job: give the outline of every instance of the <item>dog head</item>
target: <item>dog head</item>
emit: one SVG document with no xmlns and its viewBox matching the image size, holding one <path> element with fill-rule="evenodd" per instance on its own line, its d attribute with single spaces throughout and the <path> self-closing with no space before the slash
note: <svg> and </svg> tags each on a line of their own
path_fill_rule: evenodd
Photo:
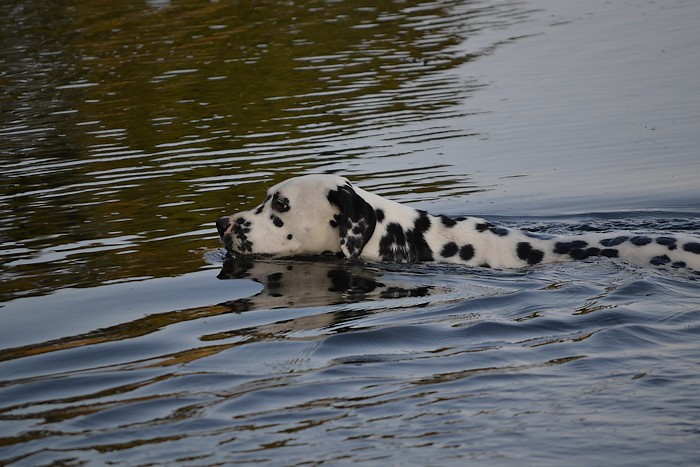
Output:
<svg viewBox="0 0 700 467">
<path fill-rule="evenodd" d="M 347 258 L 357 258 L 374 232 L 376 221 L 375 209 L 362 197 L 363 191 L 353 187 L 347 179 L 330 175 L 308 175 L 287 180 L 270 188 L 263 203 L 254 209 L 222 217 L 215 222 L 224 247 L 232 255 L 250 255 L 293 256 L 343 253 Z"/>
</svg>

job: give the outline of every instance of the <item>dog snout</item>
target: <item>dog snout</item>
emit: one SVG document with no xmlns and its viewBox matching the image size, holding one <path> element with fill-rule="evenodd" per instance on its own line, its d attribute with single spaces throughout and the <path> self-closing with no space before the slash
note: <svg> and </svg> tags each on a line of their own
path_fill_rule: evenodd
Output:
<svg viewBox="0 0 700 467">
<path fill-rule="evenodd" d="M 223 237 L 227 230 L 230 226 L 230 221 L 229 217 L 221 217 L 216 221 L 216 225 L 218 232 L 221 237 Z"/>
</svg>

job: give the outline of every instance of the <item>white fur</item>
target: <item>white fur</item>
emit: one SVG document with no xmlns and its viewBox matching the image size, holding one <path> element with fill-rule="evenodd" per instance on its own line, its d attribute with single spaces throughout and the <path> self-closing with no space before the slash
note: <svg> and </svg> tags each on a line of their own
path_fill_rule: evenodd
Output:
<svg viewBox="0 0 700 467">
<path fill-rule="evenodd" d="M 332 175 L 308 175 L 287 180 L 269 188 L 267 200 L 255 209 L 222 218 L 217 222 L 222 240 L 231 254 L 261 254 L 279 256 L 312 255 L 330 253 L 371 261 L 414 261 L 429 260 L 499 268 L 515 268 L 535 264 L 576 259 L 587 256 L 613 256 L 640 265 L 669 266 L 700 271 L 700 255 L 695 251 L 700 239 L 686 235 L 660 235 L 638 236 L 632 233 L 595 233 L 578 236 L 535 238 L 527 232 L 495 226 L 480 218 L 467 217 L 455 222 L 425 213 L 352 186 L 346 178 Z M 614 237 L 627 239 L 606 247 Z M 281 209 L 280 198 L 288 204 L 288 210 Z M 370 218 L 383 213 L 375 222 Z M 674 243 L 672 247 L 667 244 L 669 237 Z M 582 241 L 586 242 L 585 247 L 579 247 Z"/>
</svg>

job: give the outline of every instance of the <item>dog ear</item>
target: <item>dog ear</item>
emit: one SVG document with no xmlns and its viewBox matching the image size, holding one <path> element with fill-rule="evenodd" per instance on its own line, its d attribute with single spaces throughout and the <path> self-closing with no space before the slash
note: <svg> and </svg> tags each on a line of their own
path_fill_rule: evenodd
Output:
<svg viewBox="0 0 700 467">
<path fill-rule="evenodd" d="M 376 216 L 374 208 L 354 191 L 350 184 L 340 186 L 330 191 L 327 197 L 330 203 L 336 206 L 341 211 L 336 221 L 339 229 L 341 250 L 347 258 L 355 258 L 359 257 L 364 247 L 374 232 L 376 224 Z"/>
</svg>

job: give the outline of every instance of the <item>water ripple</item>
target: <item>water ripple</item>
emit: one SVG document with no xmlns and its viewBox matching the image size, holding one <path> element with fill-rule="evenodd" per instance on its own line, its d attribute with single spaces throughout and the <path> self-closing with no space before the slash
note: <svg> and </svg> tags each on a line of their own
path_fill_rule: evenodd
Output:
<svg viewBox="0 0 700 467">
<path fill-rule="evenodd" d="M 386 436 L 393 440 L 392 459 L 400 452 L 414 451 L 429 438 L 441 454 L 451 446 L 461 455 L 486 454 L 476 433 L 493 433 L 525 423 L 530 427 L 583 419 L 599 430 L 614 418 L 639 437 L 668 426 L 657 419 L 649 430 L 635 407 L 646 399 L 647 389 L 661 384 L 674 388 L 673 399 L 693 392 L 683 381 L 691 369 L 676 365 L 676 375 L 668 373 L 669 358 L 677 362 L 678 352 L 694 352 L 698 315 L 677 308 L 672 320 L 659 320 L 655 297 L 672 287 L 677 298 L 675 306 L 696 301 L 695 283 L 669 277 L 660 281 L 641 278 L 634 268 L 618 271 L 591 264 L 565 264 L 524 274 L 500 273 L 473 276 L 433 266 L 401 271 L 362 269 L 314 262 L 262 262 L 236 274 L 262 281 L 263 293 L 247 299 L 248 312 L 227 313 L 235 304 L 148 316 L 132 323 L 0 354 L 4 371 L 16 371 L 17 379 L 0 383 L 0 401 L 13 401 L 0 411 L 4 424 L 23 435 L 7 439 L 12 447 L 10 458 L 41 459 L 40 447 L 61 445 L 79 459 L 92 449 L 102 453 L 101 459 L 131 458 L 145 461 L 158 451 L 160 461 L 182 459 L 175 446 L 188 446 L 189 459 L 216 454 L 216 459 L 303 459 L 311 448 L 317 459 L 335 460 L 336 451 L 327 448 L 329 438 L 348 455 L 355 444 L 361 452 L 377 454 L 372 444 Z M 300 267 L 295 277 L 337 269 L 393 287 L 428 286 L 432 291 L 418 304 L 408 297 L 388 302 L 361 301 L 329 308 L 310 301 L 295 308 L 275 308 L 274 300 L 294 301 L 293 291 L 306 294 L 310 291 L 291 287 L 280 297 L 280 285 L 265 284 L 275 268 Z M 515 456 L 525 449 L 519 439 L 499 436 L 500 447 Z M 603 402 L 614 413 L 604 416 L 586 404 Z M 57 372 L 32 375 L 31 369 L 52 364 Z M 609 305 L 584 315 L 577 311 L 594 303 Z M 556 405 L 564 393 L 581 404 Z M 193 277 L 185 281 L 193 288 L 205 283 Z M 628 391 L 635 392 L 635 404 L 629 404 Z M 660 351 L 670 345 L 676 350 L 670 355 Z M 689 420 L 688 416 L 675 412 L 676 420 Z M 607 456 L 618 449 L 607 443 Z M 37 422 L 50 429 L 31 429 Z M 467 433 L 474 444 L 463 444 Z M 620 370 L 621 357 L 629 366 Z M 319 292 L 328 288 L 318 282 Z"/>
<path fill-rule="evenodd" d="M 267 186 L 293 175 L 321 172 L 348 174 L 359 186 L 396 200 L 469 215 L 475 208 L 464 203 L 522 181 L 523 197 L 540 189 L 538 175 L 563 184 L 557 196 L 568 196 L 570 177 L 580 168 L 587 192 L 601 196 L 600 170 L 619 168 L 638 186 L 637 170 L 680 168 L 692 180 L 695 143 L 684 134 L 695 119 L 693 99 L 668 99 L 669 94 L 693 96 L 696 50 L 688 41 L 697 26 L 692 3 L 676 2 L 673 8 L 605 2 L 537 11 L 531 2 L 408 1 L 359 6 L 345 2 L 277 4 L 151 0 L 146 2 L 100 2 L 71 9 L 60 2 L 21 2 L 0 7 L 3 38 L 0 107 L 0 376 L 0 464 L 271 464 L 337 463 L 434 464 L 693 464 L 697 459 L 699 309 L 697 278 L 651 271 L 608 260 L 551 265 L 515 271 L 487 271 L 458 266 L 362 264 L 322 258 L 226 260 L 211 221 L 221 215 L 258 204 Z M 613 230 L 698 231 L 700 216 L 693 210 L 633 211 L 608 204 L 608 212 L 592 213 L 571 201 L 561 211 L 578 215 L 526 217 L 516 209 L 494 220 L 536 232 L 569 233 Z M 655 170 L 651 182 L 633 192 L 651 199 L 678 180 Z M 644 71 L 637 63 L 651 64 L 642 78 L 610 87 L 617 66 Z M 507 46 L 524 45 L 503 58 L 497 55 Z"/>
</svg>

